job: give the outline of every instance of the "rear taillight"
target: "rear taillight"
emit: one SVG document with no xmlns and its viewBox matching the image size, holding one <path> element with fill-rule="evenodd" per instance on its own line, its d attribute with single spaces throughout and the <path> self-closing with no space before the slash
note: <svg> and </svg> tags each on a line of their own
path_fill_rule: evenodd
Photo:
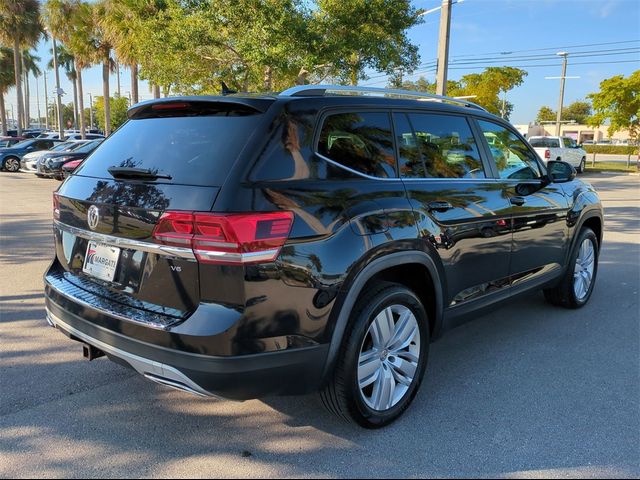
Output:
<svg viewBox="0 0 640 480">
<path fill-rule="evenodd" d="M 201 263 L 241 264 L 267 262 L 275 260 L 288 237 L 293 220 L 293 213 L 284 211 L 280 212 L 240 214 L 217 214 L 201 212 L 184 212 L 171 211 L 163 213 L 153 232 L 153 241 L 171 246 L 190 247 Z"/>
<path fill-rule="evenodd" d="M 545 153 L 544 155 L 546 160 L 549 160 L 551 157 L 551 153 L 549 149 L 545 149 Z"/>
<path fill-rule="evenodd" d="M 59 197 L 57 193 L 53 193 L 53 217 L 55 220 L 59 220 L 60 216 L 60 206 Z"/>
</svg>

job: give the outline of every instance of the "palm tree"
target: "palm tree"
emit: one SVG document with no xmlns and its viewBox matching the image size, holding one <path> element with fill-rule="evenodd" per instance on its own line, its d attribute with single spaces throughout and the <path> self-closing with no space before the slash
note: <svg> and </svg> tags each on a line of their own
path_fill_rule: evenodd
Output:
<svg viewBox="0 0 640 480">
<path fill-rule="evenodd" d="M 2 135 L 7 136 L 7 120 L 4 97 L 10 87 L 12 87 L 15 83 L 14 69 L 13 52 L 10 48 L 0 46 L 0 121 L 2 125 Z"/>
<path fill-rule="evenodd" d="M 63 67 L 67 77 L 73 86 L 73 90 L 74 122 L 74 128 L 77 128 L 78 110 L 78 102 L 77 79 L 77 73 L 75 65 L 74 57 L 63 43 L 57 46 L 57 60 L 58 66 Z M 48 64 L 48 68 L 53 68 L 53 59 L 51 59 Z M 53 54 L 52 48 L 49 52 Z"/>
<path fill-rule="evenodd" d="M 30 115 L 30 96 L 29 73 L 33 74 L 37 82 L 37 77 L 42 73 L 38 65 L 42 58 L 32 54 L 29 50 L 22 51 L 22 67 L 25 81 L 24 98 L 24 102 L 25 106 L 24 111 L 24 123 L 26 128 L 29 127 L 31 118 Z"/>
<path fill-rule="evenodd" d="M 44 9 L 44 19 L 45 23 L 54 36 L 62 41 L 68 51 L 73 57 L 75 68 L 74 97 L 77 91 L 77 104 L 79 112 L 81 134 L 84 139 L 86 125 L 84 113 L 84 98 L 82 80 L 82 70 L 92 65 L 95 54 L 95 45 L 94 24 L 91 5 L 81 0 L 47 0 Z"/>
<path fill-rule="evenodd" d="M 21 119 L 23 118 L 23 102 L 21 76 L 20 54 L 21 48 L 34 46 L 42 33 L 42 27 L 40 21 L 40 4 L 38 0 L 0 0 L 0 43 L 13 46 L 14 73 L 18 108 L 18 136 L 22 133 Z"/>
<path fill-rule="evenodd" d="M 115 71 L 115 62 L 111 56 L 112 46 L 103 29 L 104 20 L 106 13 L 106 0 L 101 0 L 92 5 L 94 25 L 95 43 L 95 60 L 102 63 L 103 94 L 104 100 L 105 129 L 104 133 L 107 137 L 111 132 L 111 127 L 110 122 L 111 118 L 110 103 L 109 80 L 109 75 Z"/>
<path fill-rule="evenodd" d="M 140 56 L 138 51 L 136 50 L 137 42 L 132 40 L 133 36 L 138 33 L 136 30 L 136 21 L 145 13 L 141 10 L 146 7 L 137 0 L 106 0 L 104 3 L 104 15 L 101 20 L 101 24 L 104 34 L 112 45 L 118 59 L 123 63 L 129 67 L 131 74 L 131 87 L 132 103 L 138 103 L 139 99 L 138 88 L 138 65 L 137 60 Z"/>
</svg>

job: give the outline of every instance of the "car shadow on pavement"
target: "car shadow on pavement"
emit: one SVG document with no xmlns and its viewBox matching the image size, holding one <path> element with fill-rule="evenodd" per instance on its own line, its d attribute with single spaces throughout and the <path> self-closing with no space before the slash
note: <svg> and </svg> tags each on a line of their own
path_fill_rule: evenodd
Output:
<svg viewBox="0 0 640 480">
<path fill-rule="evenodd" d="M 540 471 L 549 476 L 635 476 L 640 470 L 636 462 L 639 431 L 637 357 L 638 347 L 637 286 L 628 281 L 639 268 L 628 259 L 630 251 L 637 252 L 637 244 L 609 241 L 604 247 L 598 285 L 591 303 L 579 310 L 564 310 L 547 305 L 541 294 L 530 294 L 448 333 L 431 346 L 430 362 L 422 388 L 410 410 L 394 424 L 380 431 L 366 431 L 326 414 L 316 395 L 271 398 L 241 403 L 196 397 L 155 385 L 104 359 L 89 363 L 80 360 L 80 348 L 43 323 L 41 310 L 34 308 L 18 320 L 35 322 L 27 337 L 8 339 L 19 353 L 3 360 L 2 403 L 9 406 L 0 417 L 0 476 L 128 477 L 197 475 L 222 477 L 261 476 L 411 477 L 420 476 L 521 476 Z M 613 305 L 623 305 L 615 316 L 608 315 Z M 22 394 L 8 394 L 6 384 Z"/>
</svg>

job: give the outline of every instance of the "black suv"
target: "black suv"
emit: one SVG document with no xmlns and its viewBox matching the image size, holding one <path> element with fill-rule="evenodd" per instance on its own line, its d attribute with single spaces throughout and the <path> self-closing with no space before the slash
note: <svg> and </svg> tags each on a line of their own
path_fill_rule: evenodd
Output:
<svg viewBox="0 0 640 480">
<path fill-rule="evenodd" d="M 298 394 L 319 390 L 327 408 L 370 429 L 390 423 L 407 408 L 417 391 L 425 370 L 430 342 L 446 331 L 498 303 L 528 291 L 542 289 L 551 303 L 574 309 L 586 304 L 594 288 L 603 229 L 602 206 L 593 187 L 575 178 L 575 170 L 563 161 L 544 165 L 520 134 L 504 121 L 465 101 L 419 93 L 356 87 L 301 86 L 276 95 L 166 98 L 141 103 L 128 110 L 129 121 L 101 144 L 53 196 L 56 257 L 45 276 L 48 323 L 82 344 L 89 360 L 103 355 L 134 369 L 152 381 L 197 394 L 243 400 L 273 394 Z"/>
</svg>

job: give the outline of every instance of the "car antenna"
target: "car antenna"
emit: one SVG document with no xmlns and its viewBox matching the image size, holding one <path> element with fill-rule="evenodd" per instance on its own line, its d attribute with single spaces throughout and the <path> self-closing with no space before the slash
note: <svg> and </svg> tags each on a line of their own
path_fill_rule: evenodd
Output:
<svg viewBox="0 0 640 480">
<path fill-rule="evenodd" d="M 222 91 L 221 92 L 223 96 L 224 96 L 237 93 L 237 92 L 238 91 L 229 89 L 229 88 L 224 81 L 221 81 L 221 87 Z"/>
</svg>

